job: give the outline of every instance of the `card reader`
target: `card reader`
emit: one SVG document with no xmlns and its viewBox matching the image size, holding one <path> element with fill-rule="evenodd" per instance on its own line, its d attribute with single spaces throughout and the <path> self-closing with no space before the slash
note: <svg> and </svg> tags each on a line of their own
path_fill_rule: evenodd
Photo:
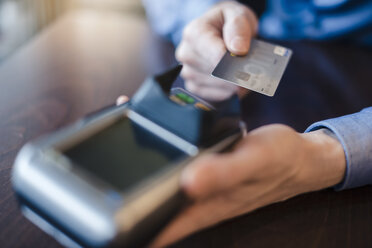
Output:
<svg viewBox="0 0 372 248">
<path fill-rule="evenodd" d="M 128 103 L 103 110 L 88 116 L 56 132 L 40 138 L 25 145 L 17 156 L 12 173 L 12 183 L 22 211 L 27 218 L 67 247 L 144 247 L 186 203 L 187 199 L 180 188 L 179 179 L 182 169 L 195 159 L 206 153 L 223 152 L 241 137 L 239 102 L 236 96 L 216 106 L 210 104 L 182 89 L 170 89 L 183 66 L 178 66 L 164 74 L 148 78 Z"/>
</svg>

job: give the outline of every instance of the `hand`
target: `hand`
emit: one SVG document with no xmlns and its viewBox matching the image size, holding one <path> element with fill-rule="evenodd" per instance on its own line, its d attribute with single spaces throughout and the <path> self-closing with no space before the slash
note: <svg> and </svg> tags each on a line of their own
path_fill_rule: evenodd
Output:
<svg viewBox="0 0 372 248">
<path fill-rule="evenodd" d="M 231 84 L 219 79 L 210 76 L 211 72 L 225 53 L 226 49 L 238 55 L 243 55 L 247 53 L 249 49 L 251 38 L 257 33 L 257 19 L 253 11 L 244 5 L 233 1 L 228 1 L 216 5 L 201 17 L 193 21 L 185 27 L 182 40 L 176 51 L 176 58 L 184 65 L 181 74 L 185 81 L 185 86 L 187 90 L 205 99 L 216 101 L 223 100 L 229 97 L 238 91 L 238 86 Z M 239 94 L 241 96 L 245 95 L 248 91 L 240 87 Z"/>
<path fill-rule="evenodd" d="M 182 175 L 182 187 L 189 197 L 194 200 L 193 204 L 184 211 L 168 225 L 154 243 L 152 247 L 163 247 L 201 229 L 214 225 L 223 221 L 246 213 L 269 204 L 285 200 L 296 195 L 329 187 L 337 184 L 343 179 L 346 165 L 343 148 L 337 140 L 325 134 L 322 130 L 301 134 L 286 126 L 280 125 L 269 125 L 257 129 L 251 132 L 229 153 L 207 155 L 199 159 L 185 169 Z"/>
<path fill-rule="evenodd" d="M 120 105 L 125 103 L 129 101 L 129 97 L 125 95 L 120 95 L 116 100 L 116 105 Z"/>
</svg>

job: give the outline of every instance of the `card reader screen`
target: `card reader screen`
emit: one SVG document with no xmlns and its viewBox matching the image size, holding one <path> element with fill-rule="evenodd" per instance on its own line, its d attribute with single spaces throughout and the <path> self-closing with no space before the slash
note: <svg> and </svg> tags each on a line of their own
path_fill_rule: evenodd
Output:
<svg viewBox="0 0 372 248">
<path fill-rule="evenodd" d="M 128 118 L 125 118 L 69 149 L 63 153 L 78 166 L 93 174 L 113 186 L 119 190 L 124 190 L 172 163 L 187 156 L 184 152 L 157 136 L 142 127 Z"/>
</svg>

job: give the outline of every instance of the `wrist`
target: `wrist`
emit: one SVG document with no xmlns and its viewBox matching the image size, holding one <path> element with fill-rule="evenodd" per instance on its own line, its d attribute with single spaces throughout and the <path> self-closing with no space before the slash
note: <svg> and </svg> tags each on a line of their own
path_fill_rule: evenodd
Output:
<svg viewBox="0 0 372 248">
<path fill-rule="evenodd" d="M 333 186 L 341 182 L 344 178 L 346 167 L 346 160 L 343 148 L 339 141 L 329 129 L 320 129 L 307 133 L 301 134 L 305 141 L 306 145 L 305 147 L 307 160 L 308 162 L 304 169 L 305 169 L 305 174 L 309 176 L 307 182 L 309 187 L 309 191 L 317 190 Z"/>
</svg>

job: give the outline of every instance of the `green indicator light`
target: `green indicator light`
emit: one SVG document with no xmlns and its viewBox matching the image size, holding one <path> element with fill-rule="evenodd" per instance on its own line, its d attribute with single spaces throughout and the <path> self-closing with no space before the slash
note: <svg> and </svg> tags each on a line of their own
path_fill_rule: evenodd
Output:
<svg viewBox="0 0 372 248">
<path fill-rule="evenodd" d="M 193 104 L 195 101 L 195 99 L 184 93 L 178 93 L 176 96 L 183 101 L 189 104 Z"/>
<path fill-rule="evenodd" d="M 189 96 L 188 95 L 186 102 L 187 100 L 187 103 L 191 104 L 195 102 L 194 98 L 193 98 Z"/>
</svg>

